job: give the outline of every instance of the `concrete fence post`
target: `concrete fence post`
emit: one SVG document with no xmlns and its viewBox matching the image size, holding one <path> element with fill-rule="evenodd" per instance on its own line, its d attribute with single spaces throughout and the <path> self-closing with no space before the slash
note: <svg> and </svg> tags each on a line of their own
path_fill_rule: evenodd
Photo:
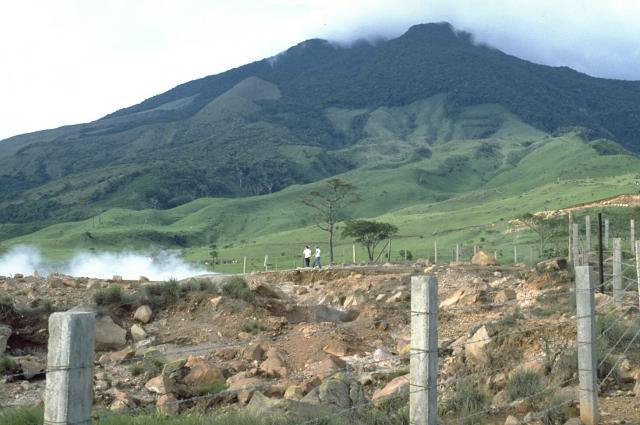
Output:
<svg viewBox="0 0 640 425">
<path fill-rule="evenodd" d="M 580 418 L 585 425 L 597 425 L 599 421 L 598 390 L 597 381 L 597 364 L 595 326 L 595 300 L 593 272 L 591 266 L 577 266 L 576 270 L 577 334 L 578 364 L 579 385 Z"/>
<path fill-rule="evenodd" d="M 247 272 L 247 258 L 245 255 L 243 258 L 243 274 L 246 274 Z"/>
<path fill-rule="evenodd" d="M 411 340 L 410 373 L 410 424 L 415 425 L 437 425 L 437 387 L 438 365 L 438 341 L 437 337 L 438 323 L 438 311 L 437 280 L 434 275 L 427 276 L 413 276 L 411 280 Z"/>
<path fill-rule="evenodd" d="M 612 278 L 613 297 L 615 305 L 620 305 L 622 301 L 622 242 L 621 238 L 613 238 L 613 249 Z"/>
<path fill-rule="evenodd" d="M 49 318 L 49 332 L 44 414 L 44 425 L 82 425 L 91 423 L 91 414 L 93 399 L 93 373 L 95 334 L 95 314 L 88 312 L 66 312 L 62 313 L 53 313 Z"/>
<path fill-rule="evenodd" d="M 640 239 L 639 241 L 635 241 L 635 245 L 636 251 L 635 249 L 636 269 L 636 275 L 638 291 L 639 303 L 639 308 L 640 306 Z"/>
<path fill-rule="evenodd" d="M 585 257 L 584 264 L 588 264 L 589 262 L 590 255 L 592 246 L 591 243 L 591 222 L 590 217 L 588 214 L 585 218 L 585 244 L 584 255 Z"/>
<path fill-rule="evenodd" d="M 568 217 L 569 227 L 568 232 L 569 236 L 568 241 L 568 252 L 567 256 L 569 260 L 569 262 L 573 264 L 574 260 L 572 256 L 573 240 L 572 234 L 573 236 L 573 221 L 572 214 L 573 213 L 569 212 Z"/>
<path fill-rule="evenodd" d="M 438 252 L 437 241 L 434 241 L 434 264 L 438 262 Z"/>
<path fill-rule="evenodd" d="M 579 250 L 579 240 L 578 225 L 573 223 L 572 228 L 572 243 L 571 258 L 574 268 L 581 265 Z"/>
<path fill-rule="evenodd" d="M 268 255 L 265 255 L 263 266 L 265 271 L 268 271 Z"/>
<path fill-rule="evenodd" d="M 605 219 L 604 222 L 604 245 L 605 249 L 608 249 L 609 247 L 609 219 Z"/>
<path fill-rule="evenodd" d="M 474 255 L 476 255 L 478 251 L 478 249 L 477 245 L 474 245 L 473 249 Z"/>
<path fill-rule="evenodd" d="M 456 244 L 455 251 L 455 261 L 458 262 L 460 261 L 460 255 L 459 244 Z"/>
<path fill-rule="evenodd" d="M 514 244 L 513 254 L 514 260 L 514 264 L 516 264 L 519 262 L 517 261 L 518 259 L 517 246 L 515 245 Z"/>
<path fill-rule="evenodd" d="M 632 219 L 630 221 L 630 240 L 631 250 L 635 255 L 635 221 L 636 220 Z"/>
<path fill-rule="evenodd" d="M 356 247 L 354 243 L 352 246 L 352 254 L 353 264 L 356 264 Z"/>
</svg>

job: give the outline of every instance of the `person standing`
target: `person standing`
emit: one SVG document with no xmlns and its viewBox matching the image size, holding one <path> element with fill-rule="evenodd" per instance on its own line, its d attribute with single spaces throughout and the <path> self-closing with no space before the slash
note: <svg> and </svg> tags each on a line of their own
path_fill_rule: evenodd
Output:
<svg viewBox="0 0 640 425">
<path fill-rule="evenodd" d="M 306 246 L 304 250 L 303 251 L 304 263 L 304 267 L 310 267 L 310 260 L 312 252 L 309 246 Z"/>
<path fill-rule="evenodd" d="M 318 245 L 315 248 L 315 257 L 313 266 L 315 269 L 316 265 L 318 268 L 321 268 L 320 259 L 321 255 L 321 251 Z"/>
</svg>

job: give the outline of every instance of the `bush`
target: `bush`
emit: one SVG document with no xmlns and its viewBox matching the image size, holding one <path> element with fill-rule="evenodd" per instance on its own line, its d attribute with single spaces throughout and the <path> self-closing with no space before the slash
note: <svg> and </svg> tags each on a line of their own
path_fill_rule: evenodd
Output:
<svg viewBox="0 0 640 425">
<path fill-rule="evenodd" d="M 255 335 L 259 333 L 268 329 L 265 325 L 258 321 L 250 321 L 242 324 L 240 328 L 241 331 L 249 333 L 253 335 Z"/>
<path fill-rule="evenodd" d="M 483 422 L 491 401 L 490 396 L 479 387 L 478 383 L 466 379 L 456 382 L 453 395 L 445 401 L 441 406 L 441 411 L 443 414 L 452 413 L 460 416 L 460 423 L 464 425 L 474 425 Z"/>
<path fill-rule="evenodd" d="M 508 381 L 505 389 L 511 400 L 521 399 L 524 398 L 529 399 L 534 398 L 530 401 L 535 401 L 538 399 L 543 388 L 543 380 L 540 373 L 530 370 L 525 370 L 513 373 Z"/>
<path fill-rule="evenodd" d="M 144 285 L 142 290 L 145 301 L 153 307 L 160 307 L 169 305 L 176 302 L 179 298 L 181 290 L 178 281 L 174 279 L 171 279 L 167 281 L 158 283 Z"/>
<path fill-rule="evenodd" d="M 134 364 L 130 366 L 129 370 L 132 376 L 136 377 L 137 376 L 142 375 L 145 371 L 141 364 Z"/>
<path fill-rule="evenodd" d="M 110 305 L 123 304 L 129 301 L 129 297 L 125 294 L 121 287 L 117 285 L 112 285 L 105 289 L 101 289 L 95 292 L 93 297 L 95 304 L 101 306 Z"/>
<path fill-rule="evenodd" d="M 14 361 L 8 356 L 4 355 L 0 355 L 0 374 L 7 372 L 8 372 L 14 369 L 16 365 Z"/>
<path fill-rule="evenodd" d="M 225 283 L 222 288 L 222 292 L 226 295 L 230 297 L 238 299 L 242 299 L 246 301 L 252 301 L 254 298 L 254 293 L 250 290 L 248 285 L 245 280 L 239 277 L 235 277 Z"/>
<path fill-rule="evenodd" d="M 545 425 L 563 425 L 567 420 L 567 416 L 564 407 L 566 402 L 554 396 L 549 402 L 549 406 L 542 411 L 540 417 L 541 422 Z"/>
</svg>

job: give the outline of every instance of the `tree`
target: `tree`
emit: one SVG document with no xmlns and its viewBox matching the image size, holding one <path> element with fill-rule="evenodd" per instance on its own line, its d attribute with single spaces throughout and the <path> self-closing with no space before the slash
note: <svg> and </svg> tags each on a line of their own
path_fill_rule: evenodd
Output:
<svg viewBox="0 0 640 425">
<path fill-rule="evenodd" d="M 333 263 L 334 259 L 333 240 L 336 224 L 341 221 L 343 208 L 350 203 L 357 202 L 359 199 L 355 192 L 355 187 L 349 183 L 337 178 L 332 178 L 326 182 L 324 186 L 320 189 L 312 192 L 305 196 L 300 198 L 299 202 L 316 210 L 316 215 L 319 222 L 317 225 L 321 229 L 328 232 L 330 262 Z"/>
<path fill-rule="evenodd" d="M 518 221 L 538 235 L 541 256 L 545 251 L 545 246 L 548 241 L 557 235 L 559 228 L 553 220 L 545 218 L 539 215 L 535 215 L 527 213 L 519 217 Z"/>
<path fill-rule="evenodd" d="M 212 267 L 217 263 L 219 254 L 217 250 L 217 244 L 212 244 L 209 246 L 210 252 L 209 250 L 209 254 L 212 260 Z"/>
<path fill-rule="evenodd" d="M 392 224 L 372 221 L 360 220 L 347 221 L 342 233 L 342 237 L 353 237 L 359 243 L 366 247 L 368 255 L 370 261 L 373 261 L 376 247 L 380 241 L 387 239 L 397 233 L 398 228 Z"/>
</svg>

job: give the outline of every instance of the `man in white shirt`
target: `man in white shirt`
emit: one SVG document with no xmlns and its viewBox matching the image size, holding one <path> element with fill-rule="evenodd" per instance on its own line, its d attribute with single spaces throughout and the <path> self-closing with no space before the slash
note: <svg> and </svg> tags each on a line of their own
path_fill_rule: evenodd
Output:
<svg viewBox="0 0 640 425">
<path fill-rule="evenodd" d="M 312 252 L 309 246 L 306 246 L 304 250 L 303 249 L 304 265 L 306 267 L 310 267 L 310 260 Z"/>
<path fill-rule="evenodd" d="M 321 268 L 320 259 L 321 255 L 321 251 L 318 245 L 315 248 L 315 258 L 313 266 L 315 269 L 316 265 L 318 268 Z"/>
</svg>

